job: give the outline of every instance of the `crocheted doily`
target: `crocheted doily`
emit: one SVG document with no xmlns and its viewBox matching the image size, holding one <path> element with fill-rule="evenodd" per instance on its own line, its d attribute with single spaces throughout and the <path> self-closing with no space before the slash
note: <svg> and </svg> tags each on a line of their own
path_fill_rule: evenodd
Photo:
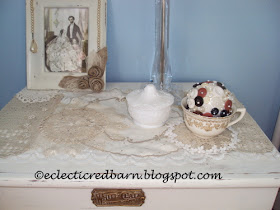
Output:
<svg viewBox="0 0 280 210">
<path fill-rule="evenodd" d="M 24 103 L 36 103 L 47 102 L 51 99 L 57 95 L 58 91 L 50 90 L 52 91 L 47 91 L 43 90 L 39 91 L 33 90 L 29 90 L 26 88 L 24 88 L 24 89 L 17 94 L 16 93 L 16 98 L 18 99 Z"/>
</svg>

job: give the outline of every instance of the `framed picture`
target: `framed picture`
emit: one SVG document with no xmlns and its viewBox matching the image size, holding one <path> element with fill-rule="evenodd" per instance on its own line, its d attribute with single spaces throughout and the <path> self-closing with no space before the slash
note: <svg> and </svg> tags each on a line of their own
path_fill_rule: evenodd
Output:
<svg viewBox="0 0 280 210">
<path fill-rule="evenodd" d="M 90 66 L 92 62 L 88 62 L 91 55 L 106 47 L 106 14 L 107 0 L 26 0 L 26 48 L 27 70 L 27 89 L 60 89 L 59 82 L 67 76 L 81 77 L 87 75 L 88 71 L 92 66 Z M 106 73 L 104 73 L 102 79 L 105 83 L 106 79 Z"/>
</svg>

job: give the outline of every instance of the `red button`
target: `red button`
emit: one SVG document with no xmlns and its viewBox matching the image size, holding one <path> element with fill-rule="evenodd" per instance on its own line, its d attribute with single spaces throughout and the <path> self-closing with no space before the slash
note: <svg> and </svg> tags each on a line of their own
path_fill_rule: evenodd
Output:
<svg viewBox="0 0 280 210">
<path fill-rule="evenodd" d="M 199 111 L 196 111 L 192 113 L 199 115 L 203 115 L 203 113 Z"/>
<path fill-rule="evenodd" d="M 227 100 L 225 103 L 225 108 L 226 110 L 230 110 L 232 106 L 232 101 L 231 100 Z"/>
<path fill-rule="evenodd" d="M 198 96 L 205 97 L 207 93 L 207 90 L 204 88 L 200 88 L 198 91 Z"/>
<path fill-rule="evenodd" d="M 213 117 L 214 116 L 210 113 L 204 113 L 203 116 L 209 117 Z"/>
</svg>

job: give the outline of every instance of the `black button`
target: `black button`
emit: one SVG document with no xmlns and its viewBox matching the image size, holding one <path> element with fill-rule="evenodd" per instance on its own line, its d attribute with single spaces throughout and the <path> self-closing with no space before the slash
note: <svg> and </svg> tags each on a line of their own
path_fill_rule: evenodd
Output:
<svg viewBox="0 0 280 210">
<path fill-rule="evenodd" d="M 217 86 L 221 87 L 224 91 L 226 88 L 227 87 L 223 86 L 225 85 L 220 82 L 217 82 Z"/>
<path fill-rule="evenodd" d="M 201 85 L 201 83 L 197 83 L 193 85 L 193 88 L 195 88 L 200 85 Z"/>
<path fill-rule="evenodd" d="M 201 107 L 202 106 L 204 102 L 202 97 L 201 96 L 197 96 L 195 99 L 195 105 L 199 107 Z"/>
<path fill-rule="evenodd" d="M 222 110 L 220 116 L 223 117 L 228 116 L 228 111 L 226 110 Z"/>
<path fill-rule="evenodd" d="M 217 115 L 219 113 L 219 109 L 217 108 L 213 108 L 211 111 L 212 116 L 213 115 Z"/>
</svg>

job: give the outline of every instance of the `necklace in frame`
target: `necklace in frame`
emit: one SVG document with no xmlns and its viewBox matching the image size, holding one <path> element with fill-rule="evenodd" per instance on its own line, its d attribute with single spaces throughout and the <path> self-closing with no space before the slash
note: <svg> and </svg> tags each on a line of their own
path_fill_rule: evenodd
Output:
<svg viewBox="0 0 280 210">
<path fill-rule="evenodd" d="M 30 50 L 32 53 L 37 53 L 37 49 L 38 50 L 37 44 L 34 38 L 34 9 L 33 0 L 30 0 L 30 5 L 31 21 L 31 27 L 32 39 L 31 43 Z"/>
</svg>

